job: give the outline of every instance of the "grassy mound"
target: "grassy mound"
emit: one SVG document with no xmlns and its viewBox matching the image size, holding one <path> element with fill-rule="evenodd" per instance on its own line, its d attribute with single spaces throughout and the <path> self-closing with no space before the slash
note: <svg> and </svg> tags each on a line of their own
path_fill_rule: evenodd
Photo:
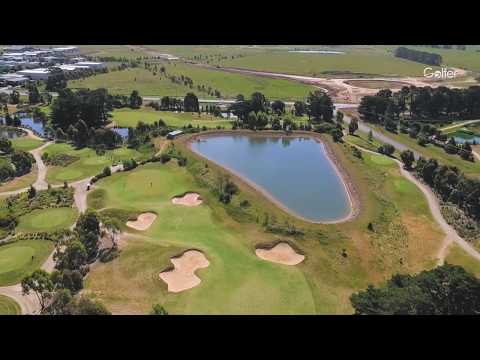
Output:
<svg viewBox="0 0 480 360">
<path fill-rule="evenodd" d="M 3 295 L 0 295 L 0 315 L 20 315 L 21 311 L 20 307 L 17 302 L 11 298 Z"/>
</svg>

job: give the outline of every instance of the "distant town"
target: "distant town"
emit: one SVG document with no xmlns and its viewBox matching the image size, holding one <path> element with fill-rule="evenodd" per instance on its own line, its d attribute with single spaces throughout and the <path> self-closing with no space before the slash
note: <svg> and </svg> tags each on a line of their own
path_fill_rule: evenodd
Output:
<svg viewBox="0 0 480 360">
<path fill-rule="evenodd" d="M 79 48 L 74 46 L 42 48 L 25 45 L 26 46 L 13 46 L 2 48 L 3 52 L 0 56 L 0 85 L 5 86 L 15 86 L 22 85 L 29 81 L 47 80 L 54 70 L 56 68 L 66 72 L 72 72 L 89 69 L 94 70 L 106 69 L 106 63 L 89 61 L 83 57 L 79 57 Z"/>
</svg>

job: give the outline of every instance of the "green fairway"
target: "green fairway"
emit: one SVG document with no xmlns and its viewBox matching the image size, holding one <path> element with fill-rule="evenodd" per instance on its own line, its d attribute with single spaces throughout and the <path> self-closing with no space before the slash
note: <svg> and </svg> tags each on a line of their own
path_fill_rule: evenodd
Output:
<svg viewBox="0 0 480 360">
<path fill-rule="evenodd" d="M 28 232 L 53 231 L 63 229 L 68 229 L 75 221 L 78 215 L 76 209 L 63 207 L 61 208 L 52 208 L 35 210 L 19 218 L 19 222 L 16 228 L 16 232 Z"/>
<path fill-rule="evenodd" d="M 54 246 L 52 242 L 45 240 L 22 240 L 6 245 L 0 246 L 0 286 L 6 286 L 15 284 L 21 281 L 22 278 L 31 272 L 41 267 L 41 266 L 53 250 Z"/>
<path fill-rule="evenodd" d="M 105 155 L 98 156 L 92 148 L 85 148 L 78 150 L 74 149 L 71 145 L 64 143 L 57 143 L 49 146 L 44 150 L 50 156 L 56 154 L 65 154 L 81 158 L 66 166 L 49 166 L 46 179 L 48 183 L 54 184 L 57 183 L 70 182 L 83 179 L 97 174 L 101 172 L 103 168 L 117 162 L 133 158 L 138 160 L 147 158 L 153 154 L 154 148 L 147 148 L 142 152 L 124 147 L 106 151 Z"/>
<path fill-rule="evenodd" d="M 231 121 L 227 119 L 216 118 L 216 117 L 203 113 L 199 116 L 197 113 L 179 113 L 163 111 L 156 111 L 151 108 L 145 107 L 137 110 L 127 109 L 117 109 L 112 112 L 113 119 L 118 126 L 123 127 L 135 127 L 140 120 L 147 124 L 151 124 L 161 118 L 167 125 L 175 127 L 181 127 L 190 124 L 195 127 L 197 126 L 211 128 L 215 128 L 219 126 L 230 128 Z"/>
<path fill-rule="evenodd" d="M 102 74 L 80 80 L 69 81 L 69 88 L 106 88 L 110 93 L 128 95 L 134 90 L 138 90 L 141 96 L 184 96 L 189 92 L 193 92 L 200 98 L 213 98 L 213 96 L 197 89 L 197 85 L 202 85 L 218 90 L 223 98 L 232 98 L 240 94 L 247 96 L 259 90 L 268 98 L 277 98 L 287 100 L 304 99 L 314 87 L 289 80 L 271 79 L 223 72 L 180 63 L 174 65 L 159 63 L 158 66 L 166 66 L 167 77 L 159 72 L 155 74 L 143 68 L 136 68 Z M 172 82 L 167 76 L 179 76 L 183 75 L 193 79 L 193 88 Z"/>
<path fill-rule="evenodd" d="M 16 301 L 9 297 L 2 295 L 0 295 L 0 315 L 20 315 L 21 311 L 20 307 Z"/>
<path fill-rule="evenodd" d="M 15 150 L 28 151 L 32 150 L 41 146 L 44 142 L 41 140 L 33 139 L 25 137 L 21 137 L 19 138 L 11 139 L 12 145 Z"/>
<path fill-rule="evenodd" d="M 187 169 L 177 166 L 173 161 L 163 165 L 157 163 L 145 165 L 129 172 L 115 174 L 98 182 L 95 190 L 89 194 L 89 205 L 99 208 L 121 209 L 128 213 L 154 211 L 158 216 L 150 228 L 127 240 L 119 258 L 109 263 L 98 266 L 87 278 L 86 293 L 103 301 L 113 312 L 147 313 L 153 303 L 160 303 L 172 314 L 263 314 L 346 313 L 352 312 L 348 297 L 354 290 L 364 288 L 371 282 L 382 281 L 396 271 L 410 272 L 433 266 L 435 253 L 440 245 L 441 233 L 432 219 L 426 202 L 418 189 L 404 183 L 397 166 L 392 160 L 376 155 L 364 154 L 364 159 L 357 159 L 351 154 L 349 145 L 331 144 L 357 180 L 363 203 L 362 214 L 354 221 L 336 225 L 315 225 L 292 218 L 245 184 L 238 182 L 241 192 L 226 209 L 206 187 L 195 180 Z M 169 258 L 191 248 L 202 250 L 210 262 L 210 266 L 197 272 L 202 281 L 199 286 L 181 293 L 168 293 L 166 285 L 157 275 L 170 264 Z M 306 254 L 306 261 L 296 266 L 286 266 L 263 261 L 255 256 L 255 245 L 274 241 L 280 238 L 287 238 L 298 246 Z M 262 219 L 265 212 L 275 216 L 281 224 L 287 219 L 306 231 L 305 237 L 297 238 L 266 233 L 255 221 L 255 217 Z M 171 205 L 171 197 L 189 191 L 198 191 L 205 202 L 197 207 L 184 207 Z M 194 155 L 189 155 L 189 166 L 194 174 L 200 174 L 205 167 Z M 240 222 L 232 219 L 239 212 L 238 203 L 247 199 L 251 205 Z M 373 221 L 375 230 L 373 234 L 367 230 L 367 224 Z M 209 163 L 208 171 L 217 171 L 218 167 Z M 347 259 L 340 256 L 343 248 L 349 253 Z M 133 231 L 123 226 L 123 231 Z"/>
</svg>

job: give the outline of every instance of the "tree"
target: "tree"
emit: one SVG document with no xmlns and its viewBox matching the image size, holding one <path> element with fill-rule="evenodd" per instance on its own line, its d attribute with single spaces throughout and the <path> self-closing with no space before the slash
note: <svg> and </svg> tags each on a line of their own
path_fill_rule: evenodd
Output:
<svg viewBox="0 0 480 360">
<path fill-rule="evenodd" d="M 356 117 L 352 117 L 349 126 L 349 133 L 350 135 L 354 135 L 356 130 L 358 130 L 359 126 L 358 123 L 358 119 Z"/>
<path fill-rule="evenodd" d="M 331 99 L 328 94 L 320 90 L 309 93 L 306 103 L 307 111 L 308 115 L 313 118 L 315 122 L 324 121 L 330 122 L 332 120 L 334 107 Z"/>
<path fill-rule="evenodd" d="M 259 92 L 256 92 L 251 95 L 250 102 L 250 111 L 252 111 L 256 113 L 261 112 L 267 112 L 267 111 L 270 106 L 269 102 L 263 94 Z"/>
<path fill-rule="evenodd" d="M 93 260 L 96 256 L 98 252 L 98 241 L 100 233 L 100 224 L 98 219 L 95 213 L 91 212 L 87 212 L 86 214 L 81 214 L 76 224 L 75 229 L 79 236 L 79 240 L 84 246 L 89 260 Z"/>
<path fill-rule="evenodd" d="M 36 195 L 36 190 L 34 186 L 32 185 L 31 185 L 28 191 L 28 198 L 31 199 L 35 197 Z"/>
<path fill-rule="evenodd" d="M 36 85 L 31 85 L 29 89 L 29 104 L 36 104 L 42 101 L 40 94 Z"/>
<path fill-rule="evenodd" d="M 388 144 L 384 144 L 378 148 L 378 152 L 385 155 L 390 156 L 395 152 L 395 148 L 392 145 Z"/>
<path fill-rule="evenodd" d="M 56 262 L 55 268 L 59 270 L 79 270 L 87 263 L 88 255 L 85 247 L 79 240 L 75 240 L 70 242 L 63 250 L 57 249 L 54 255 L 54 259 Z"/>
<path fill-rule="evenodd" d="M 368 142 L 372 142 L 373 140 L 373 134 L 372 130 L 369 130 L 368 135 Z"/>
<path fill-rule="evenodd" d="M 152 307 L 152 312 L 151 310 L 150 315 L 168 315 L 168 313 L 165 309 L 164 307 L 159 304 L 154 304 Z"/>
<path fill-rule="evenodd" d="M 53 293 L 51 301 L 49 305 L 44 309 L 43 313 L 47 315 L 68 315 L 67 310 L 66 312 L 67 306 L 73 299 L 70 290 L 62 288 Z"/>
<path fill-rule="evenodd" d="M 459 266 L 446 264 L 431 270 L 425 271 L 413 276 L 396 274 L 384 285 L 377 288 L 370 285 L 366 290 L 353 294 L 350 299 L 357 315 L 397 315 L 475 315 L 480 313 L 480 280 Z"/>
<path fill-rule="evenodd" d="M 338 124 L 342 124 L 343 123 L 344 115 L 341 111 L 337 111 L 336 116 L 336 121 Z"/>
<path fill-rule="evenodd" d="M 54 287 L 53 283 L 50 278 L 50 276 L 45 270 L 39 269 L 40 270 L 35 270 L 32 274 L 25 277 L 21 280 L 22 292 L 25 295 L 29 295 L 31 291 L 35 294 L 40 304 L 42 312 L 44 310 L 47 304 L 47 301 L 51 298 Z"/>
<path fill-rule="evenodd" d="M 405 150 L 404 152 L 403 150 L 400 156 L 407 170 L 411 169 L 411 167 L 415 160 L 413 152 L 409 150 Z"/>
<path fill-rule="evenodd" d="M 273 102 L 271 106 L 273 112 L 279 115 L 281 115 L 285 114 L 285 104 L 284 102 L 280 100 L 277 100 Z"/>
<path fill-rule="evenodd" d="M 199 104 L 197 96 L 193 93 L 189 91 L 184 98 L 184 108 L 185 112 L 199 112 Z"/>
<path fill-rule="evenodd" d="M 20 95 L 18 91 L 14 89 L 10 95 L 9 99 L 10 103 L 16 105 L 14 104 L 19 104 L 20 100 Z"/>
<path fill-rule="evenodd" d="M 54 271 L 51 275 L 51 279 L 53 283 L 55 288 L 60 289 L 68 289 L 71 293 L 75 294 L 83 288 L 83 277 L 82 273 L 78 270 L 70 270 L 66 269 L 61 271 Z"/>
<path fill-rule="evenodd" d="M 34 162 L 34 158 L 31 154 L 24 151 L 15 151 L 11 157 L 11 161 L 12 163 L 15 167 L 16 172 L 16 176 L 20 176 L 26 174 L 30 172 Z"/>
<path fill-rule="evenodd" d="M 294 112 L 295 116 L 299 117 L 303 116 L 306 112 L 306 105 L 304 102 L 300 101 L 296 101 L 294 104 Z"/>
<path fill-rule="evenodd" d="M 80 296 L 80 298 L 75 298 L 67 304 L 66 309 L 66 313 L 70 315 L 111 315 L 110 311 L 107 310 L 104 305 L 97 301 L 93 301 L 88 298 L 84 296 Z"/>
<path fill-rule="evenodd" d="M 129 104 L 130 108 L 135 109 L 136 109 L 140 108 L 143 102 L 143 100 L 142 98 L 137 90 L 133 90 L 129 98 Z"/>
<path fill-rule="evenodd" d="M 12 144 L 10 140 L 6 138 L 0 138 L 0 151 L 6 154 L 9 154 L 13 152 L 13 149 Z"/>
<path fill-rule="evenodd" d="M 51 70 L 50 68 L 50 73 L 48 78 L 46 82 L 46 89 L 47 91 L 58 92 L 61 90 L 65 89 L 67 86 L 67 80 L 65 74 L 62 69 L 56 68 L 52 68 Z"/>
</svg>

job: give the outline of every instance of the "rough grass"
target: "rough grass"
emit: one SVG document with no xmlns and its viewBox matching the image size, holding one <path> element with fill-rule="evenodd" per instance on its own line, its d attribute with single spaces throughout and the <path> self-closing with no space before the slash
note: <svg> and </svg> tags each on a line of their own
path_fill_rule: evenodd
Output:
<svg viewBox="0 0 480 360">
<path fill-rule="evenodd" d="M 15 284 L 21 281 L 23 277 L 37 269 L 42 265 L 53 250 L 54 246 L 52 242 L 44 240 L 22 240 L 6 245 L 0 246 L 0 286 L 6 286 Z"/>
<path fill-rule="evenodd" d="M 123 147 L 108 151 L 102 156 L 98 156 L 93 149 L 85 148 L 78 150 L 74 149 L 71 145 L 64 143 L 57 143 L 47 147 L 44 151 L 50 155 L 65 154 L 77 157 L 80 159 L 65 167 L 59 166 L 53 166 L 48 168 L 46 182 L 53 184 L 57 183 L 70 182 L 86 178 L 90 176 L 94 176 L 102 171 L 104 167 L 111 165 L 114 163 L 133 158 L 139 160 L 147 158 L 153 154 L 154 148 L 142 150 L 142 152 L 136 150 Z"/>
<path fill-rule="evenodd" d="M 149 164 L 130 172 L 119 173 L 99 181 L 96 187 L 104 192 L 101 197 L 108 207 L 140 212 L 155 211 L 159 217 L 148 230 L 130 238 L 120 257 L 109 263 L 100 265 L 89 274 L 86 285 L 87 293 L 104 301 L 112 311 L 122 313 L 147 313 L 153 303 L 161 303 L 171 314 L 252 314 L 351 313 L 350 293 L 365 288 L 368 284 L 386 280 L 394 272 L 415 272 L 432 267 L 443 236 L 431 216 L 424 198 L 419 189 L 404 184 L 396 164 L 387 158 L 381 162 L 373 160 L 382 156 L 365 154 L 361 160 L 354 157 L 348 145 L 333 144 L 325 137 L 355 180 L 362 202 L 362 210 L 359 217 L 353 221 L 336 225 L 316 225 L 292 218 L 246 184 L 231 176 L 241 189 L 229 206 L 222 206 L 207 186 L 207 177 L 215 178 L 215 173 L 223 170 L 211 163 L 205 168 L 204 161 L 186 150 L 181 142 L 177 144 L 188 157 L 187 169 L 178 167 L 175 163 Z M 158 277 L 158 273 L 168 266 L 170 257 L 190 248 L 203 250 L 210 263 L 210 267 L 197 271 L 203 282 L 196 288 L 177 294 L 167 293 L 166 286 Z M 273 242 L 280 239 L 287 239 L 306 254 L 306 261 L 297 266 L 291 267 L 262 261 L 254 255 L 255 245 Z M 265 232 L 255 219 L 261 221 L 265 212 L 276 217 L 279 225 L 288 220 L 306 233 L 303 237 L 279 236 Z M 204 200 L 202 206 L 191 208 L 171 206 L 170 198 L 187 191 L 198 191 Z M 237 204 L 246 199 L 252 205 L 242 211 Z M 366 227 L 370 221 L 378 231 L 372 233 Z M 348 257 L 341 256 L 344 249 Z"/>
<path fill-rule="evenodd" d="M 200 116 L 196 113 L 179 113 L 163 111 L 156 111 L 153 109 L 148 107 L 144 107 L 138 110 L 126 109 L 117 109 L 112 112 L 113 118 L 112 118 L 119 127 L 135 127 L 139 121 L 150 124 L 161 119 L 169 126 L 180 127 L 190 124 L 195 127 L 197 126 L 211 128 L 216 128 L 218 125 L 230 129 L 231 121 L 202 113 Z"/>
<path fill-rule="evenodd" d="M 68 229 L 75 221 L 78 215 L 76 209 L 72 208 L 60 207 L 62 208 L 52 208 L 35 210 L 19 218 L 19 222 L 16 228 L 16 232 L 32 232 L 53 231 L 63 229 Z"/>
<path fill-rule="evenodd" d="M 11 298 L 3 295 L 0 295 L 0 315 L 20 315 L 21 313 L 21 309 L 17 302 Z"/>
<path fill-rule="evenodd" d="M 0 183 L 0 192 L 4 192 L 13 191 L 21 189 L 28 187 L 36 181 L 37 175 L 37 169 L 36 165 L 34 165 L 31 172 L 22 176 L 14 178 L 13 180 L 4 183 Z"/>
<path fill-rule="evenodd" d="M 472 257 L 456 244 L 452 244 L 450 247 L 449 252 L 445 260 L 448 263 L 461 266 L 465 268 L 465 270 L 471 273 L 480 278 L 480 262 Z"/>
</svg>

